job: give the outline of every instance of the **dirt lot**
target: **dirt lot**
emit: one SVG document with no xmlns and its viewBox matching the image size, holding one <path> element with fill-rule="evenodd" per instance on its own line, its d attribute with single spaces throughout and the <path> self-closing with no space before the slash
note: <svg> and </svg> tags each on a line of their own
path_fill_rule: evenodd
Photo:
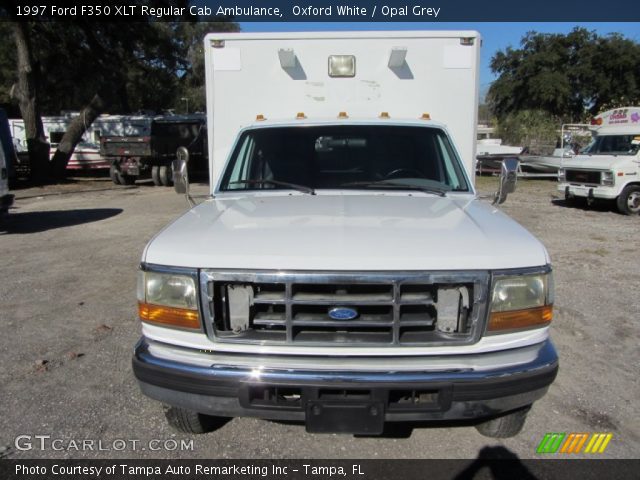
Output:
<svg viewBox="0 0 640 480">
<path fill-rule="evenodd" d="M 17 201 L 9 219 L 0 226 L 0 303 L 0 456 L 12 458 L 63 457 L 264 458 L 474 458 L 484 446 L 502 445 L 522 458 L 535 457 L 535 449 L 546 432 L 612 432 L 614 436 L 604 456 L 612 458 L 636 458 L 640 452 L 640 422 L 638 414 L 640 350 L 639 320 L 640 262 L 637 244 L 640 219 L 619 215 L 607 207 L 571 209 L 555 198 L 555 182 L 524 180 L 503 208 L 543 241 L 550 252 L 555 269 L 556 301 L 553 337 L 561 356 L 561 372 L 547 395 L 533 407 L 523 432 L 515 438 L 499 441 L 482 437 L 472 428 L 420 428 L 380 438 L 361 438 L 345 435 L 310 435 L 303 426 L 250 419 L 232 419 L 214 433 L 195 437 L 189 451 L 176 450 L 171 440 L 190 439 L 168 429 L 159 405 L 141 395 L 130 370 L 130 355 L 140 332 L 135 313 L 135 274 L 144 245 L 161 227 L 187 209 L 185 200 L 168 189 L 142 184 L 132 187 L 115 187 L 105 178 L 84 178 L 65 186 L 16 190 Z M 103 450 L 78 451 L 68 446 L 85 439 L 101 441 Z M 63 450 L 41 449 L 34 435 L 50 435 Z M 35 449 L 23 452 L 15 447 L 15 437 L 30 434 Z M 481 191 L 492 190 L 495 178 L 480 178 Z M 124 451 L 114 451 L 119 438 L 128 442 Z M 151 439 L 161 440 L 153 446 L 169 448 L 152 451 L 147 442 Z M 207 191 L 202 184 L 194 190 Z"/>
</svg>

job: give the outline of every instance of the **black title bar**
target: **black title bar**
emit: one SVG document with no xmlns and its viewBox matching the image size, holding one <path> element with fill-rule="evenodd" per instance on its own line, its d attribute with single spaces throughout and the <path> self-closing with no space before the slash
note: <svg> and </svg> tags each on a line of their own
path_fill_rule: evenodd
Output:
<svg viewBox="0 0 640 480">
<path fill-rule="evenodd" d="M 242 480 L 274 479 L 283 480 L 341 479 L 346 480 L 376 480 L 513 479 L 575 479 L 586 480 L 608 478 L 619 480 L 636 479 L 640 460 L 521 460 L 506 449 L 499 447 L 484 447 L 476 460 L 255 460 L 247 459 L 225 460 L 131 460 L 126 459 L 92 460 L 0 460 L 0 478 L 7 480 L 59 479 L 92 480 L 124 479 L 131 480 L 165 479 Z"/>
<path fill-rule="evenodd" d="M 65 20 L 79 19 L 101 21 L 126 21 L 147 19 L 192 21 L 197 18 L 205 20 L 215 17 L 227 17 L 239 22 L 418 22 L 431 23 L 469 21 L 479 22 L 582 21 L 618 21 L 631 22 L 640 21 L 640 6 L 627 0 L 609 0 L 605 4 L 591 0 L 582 0 L 578 3 L 543 0 L 532 2 L 518 2 L 511 0 L 492 0 L 483 2 L 476 0 L 381 0 L 246 0 L 224 1 L 193 0 L 187 7 L 179 6 L 181 2 L 149 2 L 133 1 L 111 2 L 96 0 L 84 2 L 59 2 L 55 5 L 44 2 L 20 0 L 16 2 L 10 2 L 3 16 L 14 19 Z"/>
</svg>

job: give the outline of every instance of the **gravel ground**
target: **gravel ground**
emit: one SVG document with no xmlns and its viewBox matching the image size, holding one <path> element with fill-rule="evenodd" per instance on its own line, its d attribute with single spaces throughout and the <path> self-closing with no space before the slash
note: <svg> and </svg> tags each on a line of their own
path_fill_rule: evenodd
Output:
<svg viewBox="0 0 640 480">
<path fill-rule="evenodd" d="M 186 201 L 171 190 L 140 183 L 133 187 L 115 187 L 106 178 L 81 178 L 66 185 L 18 190 L 16 205 L 0 228 L 1 263 L 0 302 L 0 456 L 11 458 L 110 458 L 115 457 L 208 458 L 474 458 L 485 446 L 503 446 L 522 458 L 536 457 L 535 449 L 546 432 L 611 432 L 614 436 L 603 458 L 637 458 L 640 451 L 640 421 L 638 415 L 639 316 L 640 257 L 633 239 L 637 237 L 640 219 L 617 214 L 608 206 L 570 208 L 556 198 L 554 181 L 523 180 L 502 208 L 544 242 L 551 255 L 555 271 L 556 303 L 552 334 L 561 357 L 560 374 L 547 395 L 534 406 L 521 435 L 501 441 L 484 438 L 471 427 L 443 428 L 419 427 L 378 438 L 307 434 L 303 426 L 252 419 L 232 419 L 214 433 L 191 437 L 173 432 L 166 424 L 160 405 L 140 395 L 130 369 L 130 355 L 140 332 L 135 313 L 135 275 L 143 246 L 161 227 L 186 210 Z M 65 450 L 43 449 L 33 436 L 34 449 L 24 452 L 14 447 L 17 435 L 52 435 Z M 84 439 L 102 441 L 101 450 L 76 451 L 71 445 Z M 486 177 L 479 179 L 480 191 L 490 192 L 497 179 Z M 186 440 L 189 450 L 173 449 L 176 441 Z M 122 445 L 114 440 L 127 440 L 124 451 L 114 451 Z M 195 185 L 195 192 L 206 192 L 206 185 Z M 149 446 L 150 438 L 161 441 Z"/>
</svg>

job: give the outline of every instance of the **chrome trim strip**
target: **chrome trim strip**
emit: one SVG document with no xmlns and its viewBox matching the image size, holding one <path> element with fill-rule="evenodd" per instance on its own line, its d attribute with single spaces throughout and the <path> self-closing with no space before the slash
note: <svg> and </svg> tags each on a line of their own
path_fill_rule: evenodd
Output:
<svg viewBox="0 0 640 480">
<path fill-rule="evenodd" d="M 496 365 L 511 366 L 526 364 L 534 361 L 546 340 L 540 343 L 518 348 L 487 353 L 423 355 L 401 356 L 401 353 L 391 356 L 339 356 L 268 354 L 256 352 L 246 353 L 233 353 L 210 350 L 201 350 L 176 346 L 144 337 L 142 343 L 146 344 L 148 352 L 157 358 L 188 365 L 214 368 L 218 366 L 231 365 L 251 369 L 268 367 L 277 370 L 318 370 L 335 372 L 340 371 L 420 371 L 485 371 L 495 369 Z"/>
<path fill-rule="evenodd" d="M 552 266 L 548 264 L 537 267 L 530 267 L 524 268 L 510 269 L 492 270 L 491 273 L 493 277 L 498 276 L 516 276 L 523 275 L 544 274 L 552 272 Z"/>
<path fill-rule="evenodd" d="M 145 364 L 190 375 L 196 375 L 218 380 L 230 380 L 242 382 L 317 382 L 325 384 L 358 382 L 379 383 L 401 383 L 454 382 L 458 381 L 483 380 L 533 372 L 555 366 L 558 362 L 558 357 L 552 342 L 548 340 L 541 344 L 533 360 L 524 364 L 505 366 L 499 362 L 504 359 L 497 353 L 496 368 L 490 370 L 398 371 L 393 370 L 379 371 L 325 371 L 314 369 L 270 368 L 267 362 L 263 367 L 250 367 L 235 365 L 230 357 L 229 363 L 206 366 L 192 365 L 156 357 L 149 352 L 149 346 L 143 337 L 136 345 L 134 355 L 137 360 Z"/>
</svg>

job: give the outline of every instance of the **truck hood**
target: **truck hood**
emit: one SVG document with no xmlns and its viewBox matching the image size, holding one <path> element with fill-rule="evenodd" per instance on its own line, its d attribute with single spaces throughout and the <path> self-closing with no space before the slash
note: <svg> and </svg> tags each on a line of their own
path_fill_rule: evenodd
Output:
<svg viewBox="0 0 640 480">
<path fill-rule="evenodd" d="M 487 203 L 465 195 L 439 197 L 421 193 L 345 194 L 285 194 L 279 193 L 213 198 L 195 207 L 160 232 L 147 246 L 142 261 L 152 264 L 198 268 L 304 270 L 462 270 L 514 268 L 544 265 L 550 261 L 543 245 L 521 226 Z"/>
<path fill-rule="evenodd" d="M 619 165 L 627 164 L 631 161 L 637 161 L 637 157 L 631 156 L 597 155 L 577 155 L 575 157 L 563 160 L 562 164 L 562 168 L 567 168 L 601 170 L 609 170 L 615 168 Z"/>
</svg>

